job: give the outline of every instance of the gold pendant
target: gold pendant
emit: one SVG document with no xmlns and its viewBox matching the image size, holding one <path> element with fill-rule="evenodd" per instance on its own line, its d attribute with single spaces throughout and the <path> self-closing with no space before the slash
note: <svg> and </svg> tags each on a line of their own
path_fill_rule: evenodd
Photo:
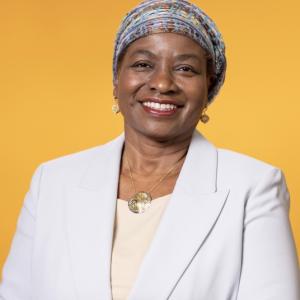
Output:
<svg viewBox="0 0 300 300">
<path fill-rule="evenodd" d="M 143 213 L 150 207 L 152 198 L 150 194 L 146 192 L 137 192 L 128 202 L 128 206 L 131 212 L 136 213 Z"/>
</svg>

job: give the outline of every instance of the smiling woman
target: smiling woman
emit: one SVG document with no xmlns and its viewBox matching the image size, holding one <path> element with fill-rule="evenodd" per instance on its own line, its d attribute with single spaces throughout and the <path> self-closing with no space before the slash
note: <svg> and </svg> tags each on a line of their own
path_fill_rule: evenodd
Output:
<svg viewBox="0 0 300 300">
<path fill-rule="evenodd" d="M 300 296 L 297 258 L 289 220 L 289 196 L 283 173 L 275 167 L 241 154 L 217 148 L 196 131 L 197 123 L 209 121 L 205 111 L 215 98 L 224 82 L 226 67 L 225 47 L 221 35 L 213 21 L 199 8 L 184 0 L 147 0 L 132 10 L 123 20 L 116 39 L 113 66 L 115 103 L 112 111 L 121 113 L 124 119 L 124 134 L 107 144 L 43 163 L 35 173 L 21 213 L 11 251 L 4 268 L 0 297 L 7 300 L 29 299 L 58 300 L 88 299 L 141 300 L 225 300 L 283 300 L 298 300 Z"/>
<path fill-rule="evenodd" d="M 122 100 L 119 103 L 120 109 L 124 117 L 126 132 L 131 135 L 136 132 L 150 138 L 159 139 L 160 141 L 181 139 L 190 137 L 196 126 L 203 110 L 207 105 L 209 84 L 212 75 L 207 72 L 207 60 L 205 51 L 193 40 L 182 35 L 171 33 L 158 33 L 141 38 L 130 45 L 122 60 L 115 83 L 114 96 Z"/>
</svg>

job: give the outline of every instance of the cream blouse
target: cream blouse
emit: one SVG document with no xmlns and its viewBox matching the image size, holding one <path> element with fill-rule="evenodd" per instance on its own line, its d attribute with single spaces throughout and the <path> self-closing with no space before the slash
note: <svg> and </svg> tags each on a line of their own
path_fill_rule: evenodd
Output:
<svg viewBox="0 0 300 300">
<path fill-rule="evenodd" d="M 114 234 L 111 269 L 111 283 L 113 300 L 126 300 L 128 297 L 136 277 L 143 258 L 150 244 L 165 208 L 172 194 L 168 194 L 152 201 L 151 205 L 147 211 L 140 214 L 136 214 L 130 211 L 128 207 L 128 202 L 117 198 L 117 207 Z"/>
</svg>

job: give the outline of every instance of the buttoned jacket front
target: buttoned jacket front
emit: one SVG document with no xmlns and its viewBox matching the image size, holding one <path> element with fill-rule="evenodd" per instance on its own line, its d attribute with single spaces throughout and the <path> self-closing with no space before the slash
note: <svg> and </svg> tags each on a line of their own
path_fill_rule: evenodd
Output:
<svg viewBox="0 0 300 300">
<path fill-rule="evenodd" d="M 288 217 L 289 197 L 282 172 L 274 167 L 249 157 L 226 150 L 217 149 L 195 130 L 188 153 L 170 200 L 142 263 L 128 300 L 268 300 L 300 300 L 298 269 L 296 254 Z M 0 300 L 111 300 L 110 267 L 120 162 L 124 139 L 123 134 L 110 143 L 43 163 L 35 172 L 18 221 L 17 229 L 10 252 L 3 271 L 3 279 L 0 289 Z"/>
</svg>

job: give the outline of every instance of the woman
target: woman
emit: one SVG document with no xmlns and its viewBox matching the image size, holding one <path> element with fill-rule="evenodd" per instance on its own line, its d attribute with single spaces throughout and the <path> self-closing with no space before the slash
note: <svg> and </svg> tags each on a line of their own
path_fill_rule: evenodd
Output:
<svg viewBox="0 0 300 300">
<path fill-rule="evenodd" d="M 220 34 L 212 20 L 200 9 L 186 1 L 149 0 L 142 3 L 128 14 L 123 21 L 116 39 L 113 67 L 114 73 L 114 94 L 116 101 L 112 110 L 123 113 L 124 121 L 124 134 L 107 144 L 41 164 L 33 177 L 31 187 L 26 197 L 9 257 L 5 265 L 0 293 L 1 299 L 14 300 L 21 299 L 64 300 L 78 299 L 185 300 L 222 300 L 226 299 L 251 300 L 269 299 L 276 300 L 296 300 L 300 298 L 297 259 L 288 217 L 289 197 L 282 172 L 272 166 L 240 154 L 216 148 L 195 130 L 198 121 L 207 122 L 206 108 L 213 101 L 224 81 L 226 68 L 225 48 Z"/>
</svg>

